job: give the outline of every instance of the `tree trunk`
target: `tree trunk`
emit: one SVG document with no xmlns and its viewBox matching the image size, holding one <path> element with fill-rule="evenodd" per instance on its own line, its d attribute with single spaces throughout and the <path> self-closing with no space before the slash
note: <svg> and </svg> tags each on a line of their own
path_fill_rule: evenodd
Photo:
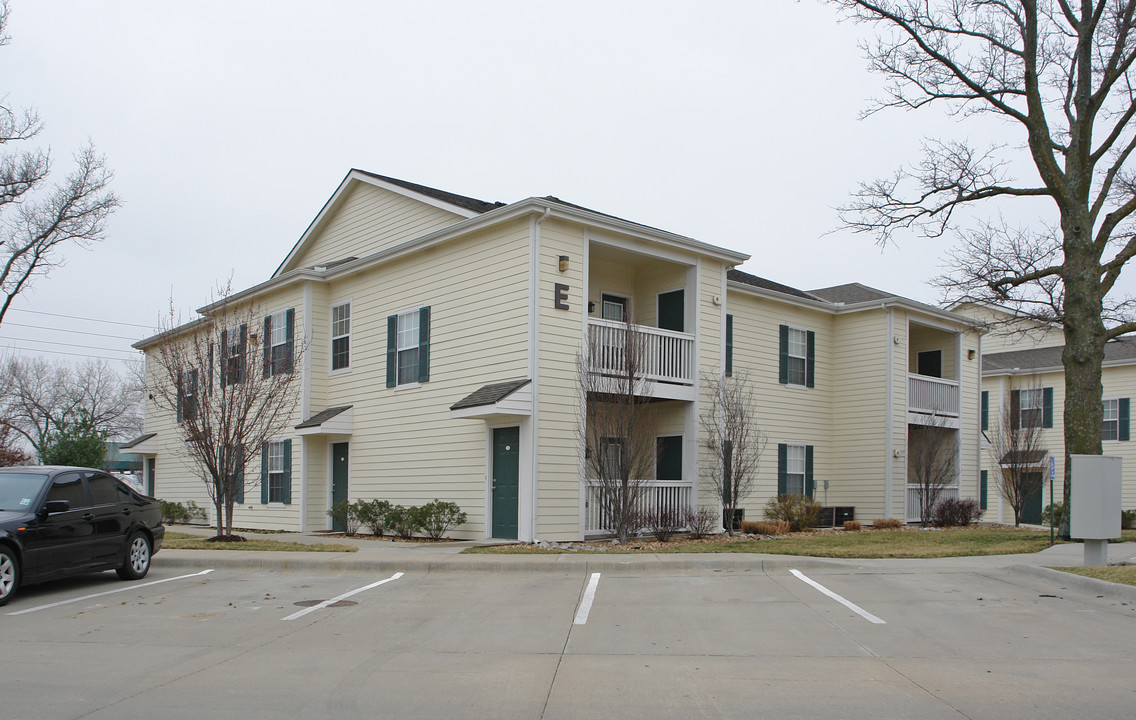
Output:
<svg viewBox="0 0 1136 720">
<path fill-rule="evenodd" d="M 223 500 L 221 492 L 217 492 L 215 501 L 214 502 L 215 507 L 216 529 L 216 536 L 219 537 L 224 534 L 224 509 Z"/>
</svg>

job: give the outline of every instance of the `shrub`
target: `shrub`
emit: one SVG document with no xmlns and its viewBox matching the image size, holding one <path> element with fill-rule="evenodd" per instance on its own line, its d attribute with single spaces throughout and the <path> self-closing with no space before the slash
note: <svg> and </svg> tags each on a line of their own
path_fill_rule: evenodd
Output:
<svg viewBox="0 0 1136 720">
<path fill-rule="evenodd" d="M 790 525 L 787 521 L 781 520 L 776 521 L 769 521 L 765 522 L 759 521 L 750 523 L 752 526 L 752 531 L 746 531 L 756 534 L 775 536 L 783 535 L 790 532 Z"/>
<path fill-rule="evenodd" d="M 425 531 L 428 537 L 436 540 L 440 539 L 451 529 L 466 522 L 468 516 L 456 503 L 436 500 L 419 507 L 411 508 L 417 519 L 418 526 Z"/>
<path fill-rule="evenodd" d="M 334 503 L 327 513 L 332 519 L 334 524 L 343 526 L 345 535 L 349 537 L 356 534 L 359 524 L 359 520 L 355 512 L 355 507 L 347 500 L 341 500 Z"/>
<path fill-rule="evenodd" d="M 806 495 L 787 494 L 777 496 L 768 502 L 764 511 L 766 518 L 772 520 L 783 520 L 788 522 L 792 532 L 797 532 L 815 525 L 818 521 L 821 507 L 819 503 Z"/>
<path fill-rule="evenodd" d="M 1136 509 L 1132 510 L 1121 511 L 1121 528 L 1127 530 L 1136 528 Z"/>
<path fill-rule="evenodd" d="M 933 524 L 938 527 L 944 527 L 967 526 L 981 518 L 981 510 L 977 500 L 970 498 L 966 499 L 944 498 L 937 503 L 932 509 L 931 519 Z"/>
<path fill-rule="evenodd" d="M 849 520 L 844 522 L 844 527 L 843 525 L 845 531 L 861 531 L 862 527 L 861 523 L 859 521 Z"/>
<path fill-rule="evenodd" d="M 747 534 L 761 534 L 761 532 L 758 528 L 759 525 L 764 524 L 756 521 L 742 521 L 740 528 L 741 532 Z"/>
<path fill-rule="evenodd" d="M 173 502 L 159 499 L 159 503 L 162 522 L 169 524 L 183 524 L 188 522 L 190 518 L 190 513 L 186 506 L 179 502 Z"/>
<path fill-rule="evenodd" d="M 873 527 L 877 529 L 886 529 L 884 530 L 899 529 L 904 526 L 904 522 L 896 518 L 888 518 L 884 519 L 877 519 L 873 521 Z"/>
<path fill-rule="evenodd" d="M 1063 503 L 1058 502 L 1051 505 L 1046 505 L 1042 513 L 1042 523 L 1048 525 L 1050 516 L 1051 506 L 1053 513 L 1053 522 L 1055 527 L 1060 527 L 1064 524 L 1065 514 L 1065 508 Z"/>
<path fill-rule="evenodd" d="M 718 517 L 716 511 L 709 508 L 700 508 L 687 510 L 684 519 L 684 523 L 688 530 L 690 537 L 694 539 L 699 539 L 704 537 L 713 533 L 716 527 Z"/>
<path fill-rule="evenodd" d="M 353 506 L 355 515 L 361 525 L 367 527 L 375 537 L 382 537 L 387 514 L 391 508 L 391 503 L 385 500 L 374 499 L 369 501 L 359 500 Z"/>
<path fill-rule="evenodd" d="M 402 539 L 410 539 L 421 528 L 419 508 L 415 507 L 407 507 L 400 505 L 394 505 L 386 512 L 385 523 L 386 528 L 392 531 Z"/>
<path fill-rule="evenodd" d="M 659 542 L 666 542 L 683 527 L 685 516 L 680 510 L 660 508 L 647 513 L 644 519 L 644 524 Z"/>
<path fill-rule="evenodd" d="M 206 509 L 197 505 L 194 501 L 190 500 L 186 502 L 187 522 L 195 520 L 202 521 L 206 521 Z"/>
</svg>

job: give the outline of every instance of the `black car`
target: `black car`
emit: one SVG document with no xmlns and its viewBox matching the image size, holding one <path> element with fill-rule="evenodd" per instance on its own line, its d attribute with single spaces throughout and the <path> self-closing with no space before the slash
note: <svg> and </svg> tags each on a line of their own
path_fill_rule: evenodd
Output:
<svg viewBox="0 0 1136 720">
<path fill-rule="evenodd" d="M 135 580 L 144 577 L 149 569 L 152 555 L 160 549 L 164 533 L 158 501 L 139 493 L 107 473 L 89 468 L 30 466 L 0 468 L 0 605 L 5 605 L 22 583 L 33 583 L 75 574 L 115 569 L 122 579 Z"/>
</svg>

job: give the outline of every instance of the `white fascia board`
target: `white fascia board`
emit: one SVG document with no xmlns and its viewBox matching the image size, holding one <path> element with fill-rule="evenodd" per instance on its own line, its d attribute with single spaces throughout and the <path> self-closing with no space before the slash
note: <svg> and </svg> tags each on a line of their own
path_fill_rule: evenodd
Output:
<svg viewBox="0 0 1136 720">
<path fill-rule="evenodd" d="M 159 343 L 182 335 L 212 323 L 212 319 L 207 317 L 202 317 L 165 331 L 156 334 L 143 339 L 131 345 L 132 348 L 144 351 L 147 348 Z"/>
<path fill-rule="evenodd" d="M 978 322 L 965 316 L 936 308 L 919 302 L 897 296 L 884 299 L 836 306 L 835 310 L 836 314 L 842 314 L 867 311 L 887 307 L 898 307 L 925 315 L 946 325 L 938 324 L 929 319 L 920 320 L 921 324 L 925 324 L 956 332 L 959 328 L 972 330 L 981 334 L 985 333 Z"/>
<path fill-rule="evenodd" d="M 733 291 L 791 305 L 832 314 L 836 314 L 838 306 L 827 301 L 819 300 L 812 300 L 782 293 L 772 290 L 734 281 L 727 280 L 727 292 Z"/>
<path fill-rule="evenodd" d="M 1013 376 L 1022 376 L 1057 373 L 1064 374 L 1064 365 L 1042 367 L 1021 367 L 1009 369 L 997 369 L 985 370 L 981 373 L 983 377 Z M 1102 368 L 1125 367 L 1136 366 L 1136 359 L 1121 359 L 1121 360 L 1102 361 Z"/>
<path fill-rule="evenodd" d="M 120 450 L 120 454 L 135 454 L 140 455 L 155 454 L 159 451 L 158 444 L 158 437 L 155 433 L 155 436 L 141 442 L 126 450 Z"/>
<path fill-rule="evenodd" d="M 488 421 L 510 417 L 520 417 L 531 416 L 533 409 L 531 383 L 518 389 L 498 402 L 450 411 L 450 419 L 482 419 Z"/>
<path fill-rule="evenodd" d="M 275 277 L 229 296 L 221 300 L 202 307 L 196 310 L 203 315 L 209 315 L 222 307 L 253 299 L 254 297 L 304 281 L 322 282 L 326 280 L 328 272 L 308 269 L 298 269 L 281 276 Z"/>
<path fill-rule="evenodd" d="M 350 436 L 353 432 L 353 408 L 348 408 L 318 426 L 299 429 L 295 431 L 299 435 L 337 435 Z"/>
</svg>

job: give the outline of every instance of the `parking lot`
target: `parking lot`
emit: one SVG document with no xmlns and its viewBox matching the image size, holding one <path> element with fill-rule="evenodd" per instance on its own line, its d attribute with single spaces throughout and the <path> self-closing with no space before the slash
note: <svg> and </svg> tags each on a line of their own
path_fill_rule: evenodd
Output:
<svg viewBox="0 0 1136 720">
<path fill-rule="evenodd" d="M 771 570 L 629 570 L 550 567 L 538 572 L 434 571 L 324 573 L 165 567 L 159 554 L 147 579 L 125 584 L 110 573 L 25 588 L 1 613 L 2 720 L 74 718 L 349 718 L 369 716 L 420 718 L 626 718 L 847 717 L 944 718 L 1132 717 L 1136 703 L 1136 607 L 1117 598 L 1056 586 L 1052 581 L 999 568 L 942 566 L 879 568 L 820 566 Z"/>
</svg>

